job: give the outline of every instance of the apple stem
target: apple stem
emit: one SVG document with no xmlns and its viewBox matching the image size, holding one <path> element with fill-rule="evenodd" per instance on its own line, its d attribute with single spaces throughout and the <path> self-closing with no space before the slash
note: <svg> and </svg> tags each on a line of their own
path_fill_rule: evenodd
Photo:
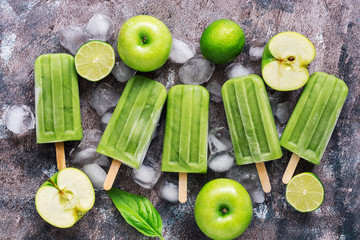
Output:
<svg viewBox="0 0 360 240">
<path fill-rule="evenodd" d="M 142 44 L 146 44 L 148 39 L 147 36 L 144 36 L 142 39 Z"/>
<path fill-rule="evenodd" d="M 60 191 L 61 191 L 58 187 L 56 183 L 49 178 L 47 181 L 49 181 L 53 186 L 54 184 L 54 187 Z"/>
<path fill-rule="evenodd" d="M 227 208 L 223 208 L 222 211 L 225 215 L 228 211 L 228 209 Z"/>
</svg>

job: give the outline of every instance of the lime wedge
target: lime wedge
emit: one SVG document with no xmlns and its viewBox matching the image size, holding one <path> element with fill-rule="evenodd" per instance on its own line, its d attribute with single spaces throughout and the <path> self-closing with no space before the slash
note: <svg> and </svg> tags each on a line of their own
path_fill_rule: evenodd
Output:
<svg viewBox="0 0 360 240">
<path fill-rule="evenodd" d="M 90 81 L 98 81 L 102 79 L 108 75 L 114 67 L 115 61 L 115 54 L 114 50 L 111 45 L 105 42 L 95 40 L 97 41 L 91 41 L 86 43 L 80 47 L 75 56 L 75 65 L 77 73 L 82 77 Z"/>
<path fill-rule="evenodd" d="M 321 206 L 324 198 L 324 188 L 322 183 L 316 175 L 312 173 L 308 172 L 304 172 L 293 177 L 288 184 L 286 188 L 286 199 L 288 203 L 298 211 L 303 212 L 310 212 L 314 211 Z"/>
</svg>

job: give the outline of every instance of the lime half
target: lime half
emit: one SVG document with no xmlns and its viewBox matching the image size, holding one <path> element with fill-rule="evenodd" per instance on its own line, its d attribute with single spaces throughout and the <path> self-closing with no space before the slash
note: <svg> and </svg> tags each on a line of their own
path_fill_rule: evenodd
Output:
<svg viewBox="0 0 360 240">
<path fill-rule="evenodd" d="M 77 73 L 82 77 L 90 81 L 98 81 L 102 79 L 108 75 L 112 70 L 114 66 L 115 62 L 115 54 L 114 50 L 111 45 L 105 42 L 99 41 L 90 41 L 81 46 L 77 52 L 75 56 L 75 65 Z"/>
<path fill-rule="evenodd" d="M 288 203 L 298 211 L 303 212 L 310 212 L 314 211 L 321 206 L 324 198 L 324 188 L 322 183 L 316 175 L 312 173 L 308 172 L 304 172 L 293 177 L 288 184 L 286 188 L 286 199 Z"/>
</svg>

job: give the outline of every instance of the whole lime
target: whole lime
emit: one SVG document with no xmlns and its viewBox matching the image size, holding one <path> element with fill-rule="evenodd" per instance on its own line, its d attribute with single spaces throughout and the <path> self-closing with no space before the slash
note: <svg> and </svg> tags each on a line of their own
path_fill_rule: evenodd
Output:
<svg viewBox="0 0 360 240">
<path fill-rule="evenodd" d="M 216 64 L 223 64 L 228 63 L 234 60 L 241 52 L 245 44 L 245 36 L 240 26 L 235 22 L 231 20 L 225 19 L 221 19 L 215 21 L 208 26 L 204 31 L 201 37 L 200 41 L 200 45 L 201 51 L 204 57 L 210 61 L 214 62 Z"/>
</svg>

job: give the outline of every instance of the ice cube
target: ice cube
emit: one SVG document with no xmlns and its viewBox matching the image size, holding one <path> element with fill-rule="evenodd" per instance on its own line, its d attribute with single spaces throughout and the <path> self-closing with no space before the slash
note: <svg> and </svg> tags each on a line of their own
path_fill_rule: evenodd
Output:
<svg viewBox="0 0 360 240">
<path fill-rule="evenodd" d="M 94 188 L 98 190 L 102 190 L 103 188 L 104 182 L 106 178 L 107 175 L 105 171 L 97 164 L 89 164 L 87 165 L 86 165 L 81 169 L 89 178 Z"/>
<path fill-rule="evenodd" d="M 214 153 L 216 154 L 211 154 L 208 161 L 209 168 L 213 170 L 215 172 L 225 172 L 230 170 L 235 164 L 235 159 L 233 153 L 230 151 L 222 151 L 224 152 Z"/>
<path fill-rule="evenodd" d="M 169 57 L 173 62 L 178 63 L 184 63 L 189 59 L 195 56 L 193 55 L 195 54 L 192 48 L 182 41 L 178 39 L 174 38 L 173 39 L 171 52 Z"/>
<path fill-rule="evenodd" d="M 260 182 L 256 168 L 254 164 L 249 164 L 251 165 L 238 165 L 229 170 L 226 174 L 226 177 L 238 182 L 244 186 L 244 187 L 248 192 L 252 200 L 253 201 L 257 203 L 261 203 L 265 201 L 265 196 Z"/>
<path fill-rule="evenodd" d="M 263 191 L 262 188 L 257 187 L 256 189 L 252 189 L 251 192 L 252 193 L 249 193 L 252 199 L 255 203 L 263 203 L 265 200 L 265 196 Z"/>
<path fill-rule="evenodd" d="M 201 55 L 198 55 L 194 57 L 185 62 L 185 63 L 179 70 L 179 78 L 182 83 L 187 84 L 201 84 L 207 82 L 211 77 L 215 69 L 215 65 L 211 62 L 207 60 Z"/>
<path fill-rule="evenodd" d="M 262 57 L 262 56 L 265 46 L 260 47 L 254 46 L 250 46 L 249 52 L 250 60 L 252 61 L 256 61 L 261 59 Z"/>
<path fill-rule="evenodd" d="M 25 133 L 29 131 L 30 130 L 35 128 L 35 119 L 34 115 L 28 106 L 22 105 L 14 105 L 12 106 L 6 110 L 5 117 L 5 123 L 7 128 L 12 132 L 20 135 Z"/>
<path fill-rule="evenodd" d="M 116 62 L 112 71 L 113 76 L 120 82 L 125 82 L 127 81 L 136 74 L 137 71 L 127 66 L 122 60 Z"/>
<path fill-rule="evenodd" d="M 161 173 L 160 164 L 157 162 L 152 158 L 148 156 L 146 156 L 142 164 L 139 169 L 133 169 L 133 171 L 132 176 L 134 181 L 141 186 L 145 188 L 150 189 L 156 184 L 160 177 Z"/>
<path fill-rule="evenodd" d="M 170 202 L 178 202 L 178 195 L 179 189 L 178 191 L 178 186 L 173 183 L 165 181 L 161 184 L 159 192 L 159 197 Z"/>
<path fill-rule="evenodd" d="M 290 106 L 289 102 L 282 102 L 284 103 L 279 103 L 278 106 L 276 113 L 276 116 L 281 124 L 283 124 L 287 122 L 290 116 Z"/>
<path fill-rule="evenodd" d="M 210 154 L 213 154 L 218 153 L 224 151 L 231 150 L 232 148 L 231 138 L 229 132 L 226 128 L 222 127 L 218 127 L 211 130 L 208 135 L 208 143 L 210 151 Z"/>
<path fill-rule="evenodd" d="M 84 143 L 89 144 L 98 145 L 102 137 L 103 133 L 103 132 L 97 129 L 85 129 L 83 132 L 83 140 L 82 138 L 81 143 L 86 144 Z"/>
<path fill-rule="evenodd" d="M 276 96 L 269 94 L 268 95 L 270 104 L 273 116 L 275 116 L 277 111 L 278 105 L 277 99 Z"/>
<path fill-rule="evenodd" d="M 252 69 L 244 67 L 244 66 L 239 63 L 231 63 L 225 70 L 226 74 L 229 79 L 237 77 L 245 76 L 254 73 Z"/>
<path fill-rule="evenodd" d="M 257 61 L 261 59 L 265 46 L 267 43 L 269 39 L 265 38 L 257 37 L 250 42 L 249 55 L 249 60 L 252 61 Z"/>
<path fill-rule="evenodd" d="M 92 93 L 90 101 L 90 104 L 98 113 L 101 117 L 109 108 L 116 106 L 117 103 L 120 97 L 120 95 L 113 87 L 106 83 L 100 83 L 98 86 Z"/>
<path fill-rule="evenodd" d="M 221 85 L 219 84 L 215 81 L 211 81 L 208 85 L 207 83 L 206 89 L 209 91 L 210 95 L 210 100 L 216 102 L 222 102 L 221 89 Z"/>
<path fill-rule="evenodd" d="M 69 26 L 60 31 L 60 44 L 66 49 L 73 55 L 75 55 L 77 51 L 80 47 L 81 46 L 90 40 L 88 35 L 86 34 L 85 33 L 83 27 L 79 26 Z"/>
<path fill-rule="evenodd" d="M 76 148 L 74 148 L 70 151 L 69 156 L 72 164 L 74 164 L 78 166 L 83 166 L 89 164 L 95 163 L 99 165 L 107 167 L 110 166 L 109 160 L 107 156 L 101 154 L 96 152 L 96 146 L 82 144 L 84 145 L 80 145 Z"/>
<path fill-rule="evenodd" d="M 86 32 L 89 36 L 91 40 L 96 40 L 107 41 L 110 39 L 114 32 L 114 24 L 112 20 L 108 17 L 104 15 L 100 14 L 96 14 L 91 17 L 91 18 L 87 24 L 85 30 Z"/>
<path fill-rule="evenodd" d="M 78 146 L 70 151 L 69 156 L 72 164 L 74 164 L 78 166 L 82 166 L 95 163 L 99 165 L 104 166 L 106 167 L 110 165 L 108 157 L 97 152 L 96 151 L 97 146 L 100 140 L 103 133 L 100 131 L 96 129 L 93 129 L 89 130 L 84 130 L 83 133 L 83 138 Z"/>
<path fill-rule="evenodd" d="M 106 125 L 108 124 L 112 115 L 112 113 L 110 112 L 108 112 L 104 114 L 101 119 L 101 122 Z"/>
</svg>

